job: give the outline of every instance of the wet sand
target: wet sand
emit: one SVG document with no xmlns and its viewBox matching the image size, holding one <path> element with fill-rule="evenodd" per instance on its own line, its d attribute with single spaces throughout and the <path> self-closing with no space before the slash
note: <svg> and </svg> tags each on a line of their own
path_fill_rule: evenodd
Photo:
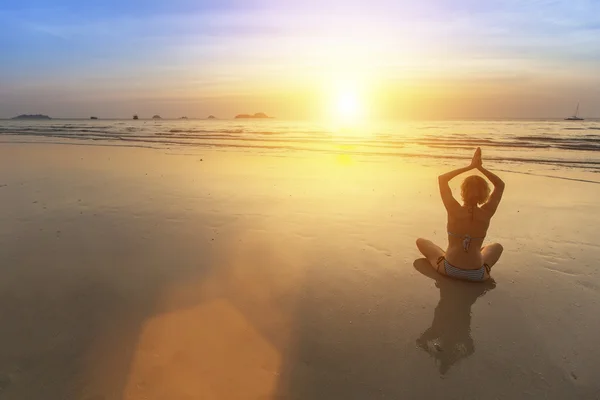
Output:
<svg viewBox="0 0 600 400">
<path fill-rule="evenodd" d="M 165 150 L 73 145 L 1 143 L 0 156 L 0 399 L 314 399 L 443 398 L 458 399 L 504 398 L 597 399 L 600 395 L 595 369 L 600 356 L 597 340 L 600 324 L 597 314 L 600 289 L 598 226 L 600 184 L 502 172 L 508 189 L 486 240 L 503 243 L 506 252 L 491 272 L 496 282 L 483 285 L 460 283 L 435 275 L 422 260 L 413 242 L 421 235 L 445 246 L 444 215 L 435 178 L 445 167 L 416 160 L 315 154 L 282 156 L 203 149 L 196 154 Z"/>
</svg>

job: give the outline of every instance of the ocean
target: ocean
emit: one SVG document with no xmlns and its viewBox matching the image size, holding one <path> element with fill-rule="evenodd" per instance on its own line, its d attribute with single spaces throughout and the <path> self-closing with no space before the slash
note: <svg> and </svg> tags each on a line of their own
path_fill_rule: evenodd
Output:
<svg viewBox="0 0 600 400">
<path fill-rule="evenodd" d="M 352 128 L 337 127 L 320 123 L 271 119 L 267 120 L 164 120 L 0 120 L 0 142 L 52 142 L 56 143 L 148 147 L 174 151 L 187 151 L 209 147 L 230 151 L 245 151 L 301 155 L 310 152 L 379 157 L 403 157 L 417 160 L 422 163 L 442 162 L 451 165 L 462 165 L 457 160 L 468 160 L 476 146 L 483 148 L 484 160 L 508 170 L 535 173 L 543 171 L 600 173 L 600 121 L 526 120 L 383 122 Z"/>
</svg>

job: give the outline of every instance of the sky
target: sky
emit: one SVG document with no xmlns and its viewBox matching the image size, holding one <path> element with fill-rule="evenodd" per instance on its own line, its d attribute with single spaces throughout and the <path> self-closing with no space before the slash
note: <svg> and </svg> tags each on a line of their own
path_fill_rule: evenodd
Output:
<svg viewBox="0 0 600 400">
<path fill-rule="evenodd" d="M 326 118 L 345 96 L 353 99 L 353 109 L 373 118 L 400 119 L 493 118 L 531 118 L 564 117 L 572 114 L 579 101 L 581 117 L 600 117 L 600 0 L 427 0 L 415 1 L 393 0 L 306 0 L 302 1 L 246 0 L 195 1 L 81 0 L 1 0 L 0 5 L 0 119 L 24 113 L 41 113 L 56 117 L 99 118 L 161 115 L 165 117 L 205 117 L 210 114 L 227 119 L 239 113 L 264 112 L 279 118 L 300 119 Z"/>
</svg>

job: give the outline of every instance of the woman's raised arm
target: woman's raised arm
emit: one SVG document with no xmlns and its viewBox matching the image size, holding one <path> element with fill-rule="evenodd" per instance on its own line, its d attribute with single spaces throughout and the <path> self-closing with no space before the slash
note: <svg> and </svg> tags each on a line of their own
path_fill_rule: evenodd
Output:
<svg viewBox="0 0 600 400">
<path fill-rule="evenodd" d="M 445 207 L 448 211 L 452 208 L 461 207 L 457 200 L 453 198 L 452 192 L 448 184 L 450 180 L 459 175 L 472 169 L 478 168 L 482 167 L 481 153 L 481 149 L 478 147 L 474 155 L 470 165 L 466 167 L 456 169 L 441 175 L 438 177 L 438 181 L 440 190 L 440 194 Z"/>
</svg>

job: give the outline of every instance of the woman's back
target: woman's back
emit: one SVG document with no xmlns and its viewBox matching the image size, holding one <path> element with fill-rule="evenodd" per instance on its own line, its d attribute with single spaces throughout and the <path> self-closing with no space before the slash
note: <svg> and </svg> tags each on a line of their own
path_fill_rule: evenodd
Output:
<svg viewBox="0 0 600 400">
<path fill-rule="evenodd" d="M 446 252 L 446 258 L 451 264 L 460 266 L 465 269 L 477 269 L 481 267 L 483 263 L 483 259 L 480 251 L 488 229 L 492 215 L 483 208 L 477 207 L 462 206 L 458 208 L 448 212 L 447 230 L 448 234 L 448 248 Z M 467 252 L 465 249 L 466 240 L 469 240 Z"/>
</svg>

